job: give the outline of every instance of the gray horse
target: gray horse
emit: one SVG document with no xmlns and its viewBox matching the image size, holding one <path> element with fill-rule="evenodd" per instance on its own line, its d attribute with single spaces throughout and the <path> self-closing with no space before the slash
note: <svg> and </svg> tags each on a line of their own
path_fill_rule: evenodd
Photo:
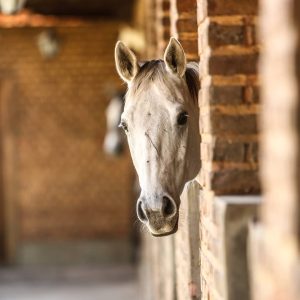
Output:
<svg viewBox="0 0 300 300">
<path fill-rule="evenodd" d="M 171 38 L 165 52 L 163 60 L 154 60 L 139 64 L 134 53 L 121 42 L 116 43 L 115 56 L 117 70 L 120 76 L 128 84 L 124 110 L 121 117 L 121 126 L 126 133 L 134 165 L 138 174 L 141 191 L 137 204 L 137 214 L 141 222 L 145 224 L 154 237 L 171 234 L 177 232 L 180 200 L 180 196 L 186 183 L 194 179 L 200 170 L 200 145 L 198 95 L 199 86 L 198 63 L 187 63 L 183 48 L 175 38 Z"/>
</svg>

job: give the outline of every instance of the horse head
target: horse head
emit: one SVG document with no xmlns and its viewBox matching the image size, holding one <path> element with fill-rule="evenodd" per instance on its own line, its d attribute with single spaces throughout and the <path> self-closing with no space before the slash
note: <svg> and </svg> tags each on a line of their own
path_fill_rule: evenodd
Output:
<svg viewBox="0 0 300 300">
<path fill-rule="evenodd" d="M 133 162 L 137 172 L 141 189 L 141 193 L 137 203 L 137 216 L 148 228 L 152 235 L 157 236 L 167 235 L 176 232 L 178 224 L 180 196 L 186 183 L 195 178 L 200 168 L 200 147 L 198 95 L 199 86 L 198 67 L 196 63 L 187 63 L 183 48 L 175 38 L 171 38 L 165 51 L 163 60 L 154 60 L 139 64 L 134 53 L 121 42 L 116 43 L 115 56 L 117 70 L 120 76 L 128 85 L 128 89 L 125 99 L 125 104 L 120 124 L 126 133 Z"/>
</svg>

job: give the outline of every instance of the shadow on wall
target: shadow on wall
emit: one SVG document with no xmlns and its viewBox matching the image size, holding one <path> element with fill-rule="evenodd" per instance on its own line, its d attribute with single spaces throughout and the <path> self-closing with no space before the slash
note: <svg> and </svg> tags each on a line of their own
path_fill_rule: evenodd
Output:
<svg viewBox="0 0 300 300">
<path fill-rule="evenodd" d="M 54 0 L 45 0 L 41 1 L 37 0 L 1 0 L 0 5 L 2 12 L 6 14 L 14 14 L 18 12 L 23 8 L 29 9 L 41 14 L 66 15 L 85 15 L 108 18 L 113 18 L 121 20 L 130 20 L 132 16 L 132 8 L 134 1 L 132 0 L 103 0 L 101 1 L 87 0 L 83 2 L 79 0 L 66 1 Z"/>
</svg>

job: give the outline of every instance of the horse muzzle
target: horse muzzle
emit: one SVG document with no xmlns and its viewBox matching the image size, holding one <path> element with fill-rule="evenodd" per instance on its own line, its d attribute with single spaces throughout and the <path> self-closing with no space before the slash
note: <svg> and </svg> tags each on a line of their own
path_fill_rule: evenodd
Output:
<svg viewBox="0 0 300 300">
<path fill-rule="evenodd" d="M 178 218 L 179 216 L 178 211 L 179 209 L 175 201 L 168 195 L 165 195 L 160 198 L 156 197 L 156 201 L 154 202 L 147 201 L 144 197 L 140 197 L 137 203 L 137 214 L 140 221 L 146 225 L 153 236 L 164 236 L 172 234 L 176 232 L 178 228 Z"/>
</svg>

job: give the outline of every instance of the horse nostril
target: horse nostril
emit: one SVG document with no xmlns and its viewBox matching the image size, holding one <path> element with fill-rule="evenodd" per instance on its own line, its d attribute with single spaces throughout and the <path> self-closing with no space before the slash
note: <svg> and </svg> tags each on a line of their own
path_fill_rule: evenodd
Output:
<svg viewBox="0 0 300 300">
<path fill-rule="evenodd" d="M 124 152 L 124 148 L 122 143 L 117 143 L 115 146 L 115 147 L 113 151 L 115 155 L 120 155 Z"/>
<path fill-rule="evenodd" d="M 174 202 L 169 198 L 165 196 L 164 195 L 163 199 L 162 214 L 166 217 L 173 216 L 176 211 L 176 206 Z"/>
<path fill-rule="evenodd" d="M 137 206 L 137 214 L 139 219 L 143 222 L 147 222 L 148 218 L 147 220 L 146 212 L 145 214 L 143 207 L 142 206 L 142 201 L 138 201 Z"/>
</svg>

